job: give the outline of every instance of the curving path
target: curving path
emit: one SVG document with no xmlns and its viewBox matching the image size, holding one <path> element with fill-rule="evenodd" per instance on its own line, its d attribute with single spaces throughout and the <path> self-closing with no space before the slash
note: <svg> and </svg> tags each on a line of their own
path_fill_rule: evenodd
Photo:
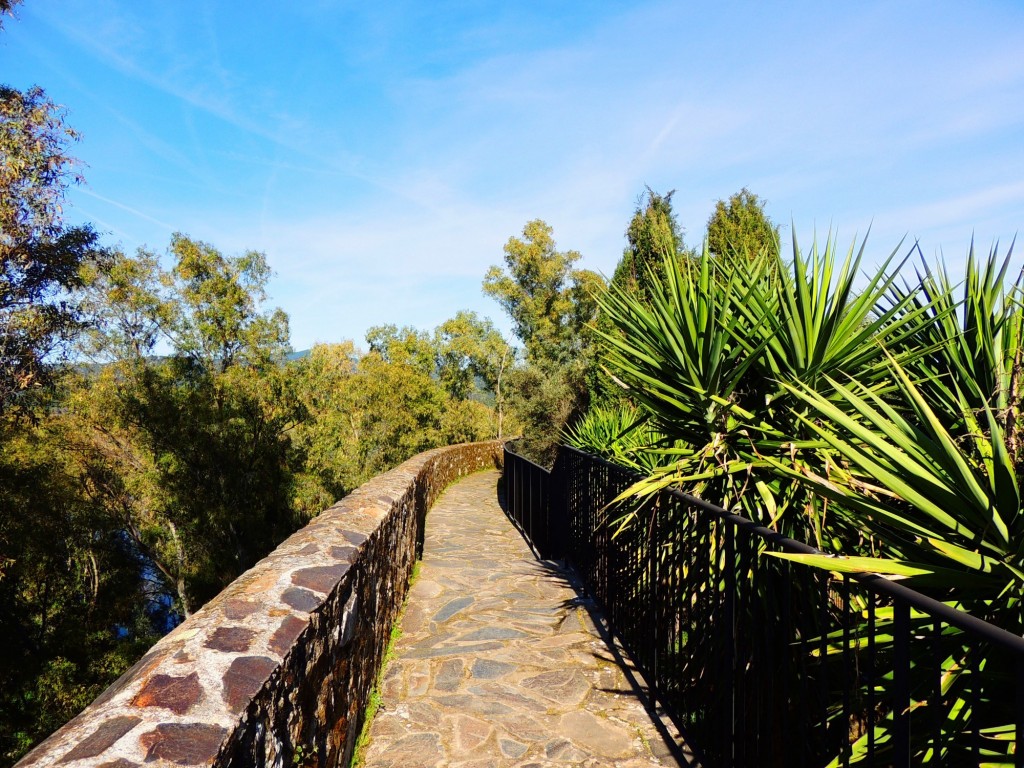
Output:
<svg viewBox="0 0 1024 768">
<path fill-rule="evenodd" d="M 538 562 L 500 508 L 496 490 L 498 471 L 478 472 L 448 489 L 427 516 L 426 543 L 419 577 L 412 587 L 394 657 L 385 671 L 381 708 L 372 726 L 364 764 L 367 768 L 437 766 L 619 766 L 631 768 L 676 764 L 619 665 L 563 573 L 549 563 Z"/>
</svg>

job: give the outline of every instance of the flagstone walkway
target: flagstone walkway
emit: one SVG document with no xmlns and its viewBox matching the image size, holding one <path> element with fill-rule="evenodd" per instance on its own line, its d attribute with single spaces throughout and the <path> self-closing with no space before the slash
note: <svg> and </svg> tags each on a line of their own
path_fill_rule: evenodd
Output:
<svg viewBox="0 0 1024 768">
<path fill-rule="evenodd" d="M 372 726 L 364 765 L 368 768 L 438 766 L 617 766 L 635 768 L 677 764 L 564 573 L 549 563 L 537 561 L 500 508 L 496 490 L 499 473 L 491 470 L 470 476 L 449 489 L 428 513 L 424 556 L 418 578 L 412 587 L 394 657 L 385 671 L 381 707 Z"/>
</svg>

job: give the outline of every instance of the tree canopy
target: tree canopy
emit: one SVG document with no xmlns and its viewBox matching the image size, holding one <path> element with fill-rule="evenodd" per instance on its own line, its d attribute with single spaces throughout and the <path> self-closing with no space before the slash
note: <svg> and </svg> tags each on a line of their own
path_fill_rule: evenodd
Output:
<svg viewBox="0 0 1024 768">
<path fill-rule="evenodd" d="M 671 200 L 674 190 L 662 195 L 648 188 L 645 197 L 640 200 L 626 231 L 627 245 L 610 282 L 632 294 L 640 296 L 649 301 L 651 293 L 651 280 L 664 281 L 665 257 L 675 258 L 684 252 L 683 231 L 672 208 Z"/>
<path fill-rule="evenodd" d="M 707 240 L 709 252 L 723 259 L 740 258 L 749 261 L 765 251 L 777 251 L 779 244 L 779 227 L 770 220 L 764 210 L 765 202 L 745 187 L 725 201 L 719 199 L 707 225 Z"/>
<path fill-rule="evenodd" d="M 483 286 L 484 292 L 495 299 L 512 319 L 515 333 L 525 346 L 527 357 L 533 361 L 544 360 L 566 362 L 582 352 L 584 325 L 595 317 L 596 306 L 592 293 L 604 285 L 604 279 L 592 271 L 575 269 L 573 265 L 582 257 L 577 251 L 557 251 L 551 227 L 541 220 L 532 220 L 525 225 L 521 238 L 511 237 L 504 247 L 505 269 L 493 265 L 486 274 Z"/>
<path fill-rule="evenodd" d="M 61 212 L 66 187 L 78 180 L 67 147 L 78 135 L 65 124 L 63 112 L 37 87 L 23 92 L 0 84 L 0 212 L 0 413 L 29 411 L 28 400 L 50 381 L 52 368 L 45 363 L 60 355 L 85 320 L 73 294 L 81 285 L 81 270 L 84 265 L 104 259 L 95 231 L 89 226 L 64 227 Z"/>
</svg>

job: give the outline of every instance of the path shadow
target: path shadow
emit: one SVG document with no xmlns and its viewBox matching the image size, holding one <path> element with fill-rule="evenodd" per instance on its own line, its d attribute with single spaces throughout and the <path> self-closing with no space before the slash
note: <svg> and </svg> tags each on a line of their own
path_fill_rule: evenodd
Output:
<svg viewBox="0 0 1024 768">
<path fill-rule="evenodd" d="M 575 610 L 581 608 L 585 610 L 611 656 L 622 671 L 630 687 L 630 691 L 644 707 L 669 754 L 679 765 L 691 768 L 701 768 L 701 763 L 697 754 L 689 747 L 682 726 L 656 700 L 642 675 L 629 658 L 628 653 L 614 632 L 602 610 L 594 598 L 589 595 L 585 585 L 567 561 L 543 559 L 525 532 L 516 522 L 510 513 L 507 503 L 504 486 L 504 476 L 498 479 L 496 492 L 499 506 L 512 526 L 517 530 L 533 554 L 537 564 L 553 578 L 577 593 L 575 597 L 562 602 L 561 607 L 566 610 L 564 621 Z M 604 692 L 621 694 L 622 690 L 600 689 Z M 594 658 L 602 658 L 595 651 Z"/>
</svg>

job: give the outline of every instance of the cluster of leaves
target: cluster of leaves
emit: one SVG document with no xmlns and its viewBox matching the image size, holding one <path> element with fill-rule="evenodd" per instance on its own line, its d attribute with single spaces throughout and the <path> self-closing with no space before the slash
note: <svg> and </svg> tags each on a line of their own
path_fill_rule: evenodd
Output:
<svg viewBox="0 0 1024 768">
<path fill-rule="evenodd" d="M 441 356 L 424 335 L 408 328 L 401 331 L 377 328 L 370 331 L 371 351 L 360 356 L 351 342 L 316 345 L 305 358 L 290 365 L 290 374 L 307 417 L 291 434 L 293 447 L 303 455 L 304 470 L 296 479 L 295 502 L 298 509 L 315 513 L 363 482 L 419 452 L 436 446 L 494 438 L 500 426 L 496 411 L 471 397 L 457 397 L 443 386 L 444 378 L 436 375 L 433 361 Z M 390 334 L 390 344 L 381 341 Z"/>
<path fill-rule="evenodd" d="M 102 262 L 106 255 L 97 245 L 97 234 L 88 226 L 67 227 L 62 223 L 61 206 L 65 188 L 77 179 L 72 158 L 66 153 L 66 146 L 78 136 L 64 125 L 62 112 L 36 87 L 23 92 L 0 84 L 0 276 L 0 324 L 5 329 L 0 341 L 0 415 L 15 410 L 25 414 L 32 410 L 32 399 L 50 383 L 48 361 L 59 357 L 81 327 L 83 316 L 70 294 L 81 286 L 80 267 Z"/>
<path fill-rule="evenodd" d="M 666 438 L 652 426 L 648 419 L 647 413 L 632 405 L 626 403 L 615 406 L 594 406 L 578 421 L 564 430 L 562 440 L 565 444 L 596 455 L 641 472 L 649 472 L 657 469 L 661 460 L 659 448 Z"/>
</svg>

